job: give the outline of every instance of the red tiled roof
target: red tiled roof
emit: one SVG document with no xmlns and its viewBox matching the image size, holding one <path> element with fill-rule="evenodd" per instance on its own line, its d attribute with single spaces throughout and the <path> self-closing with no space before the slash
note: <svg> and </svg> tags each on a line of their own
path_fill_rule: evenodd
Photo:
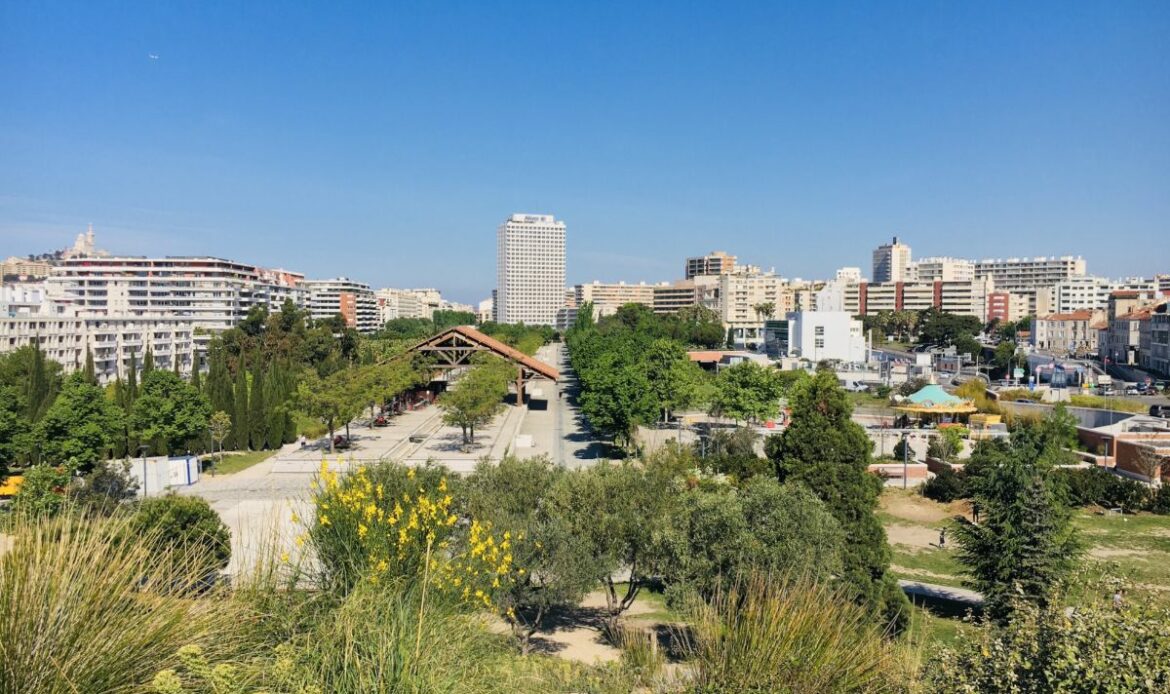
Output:
<svg viewBox="0 0 1170 694">
<path fill-rule="evenodd" d="M 1090 310 L 1079 310 L 1068 313 L 1057 313 L 1042 317 L 1040 320 L 1051 321 L 1088 320 L 1092 318 L 1093 312 Z"/>
<path fill-rule="evenodd" d="M 442 337 L 452 332 L 456 332 L 498 354 L 514 362 L 521 364 L 531 370 L 554 381 L 559 380 L 559 371 L 553 367 L 530 356 L 496 339 L 485 334 L 470 326 L 456 326 L 446 331 L 430 338 L 420 344 L 426 344 Z"/>
</svg>

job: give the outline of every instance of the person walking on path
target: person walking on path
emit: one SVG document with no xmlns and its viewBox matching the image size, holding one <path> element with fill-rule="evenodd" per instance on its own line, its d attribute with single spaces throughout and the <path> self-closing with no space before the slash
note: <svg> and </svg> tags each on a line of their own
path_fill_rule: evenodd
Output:
<svg viewBox="0 0 1170 694">
<path fill-rule="evenodd" d="M 946 535 L 946 528 L 941 528 L 939 536 L 939 549 L 945 549 Z"/>
</svg>

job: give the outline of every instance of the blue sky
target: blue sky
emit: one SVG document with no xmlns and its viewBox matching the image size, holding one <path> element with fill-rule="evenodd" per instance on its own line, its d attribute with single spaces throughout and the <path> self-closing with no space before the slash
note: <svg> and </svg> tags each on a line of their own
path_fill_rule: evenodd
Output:
<svg viewBox="0 0 1170 694">
<path fill-rule="evenodd" d="M 552 212 L 568 223 L 568 280 L 658 281 L 678 277 L 684 257 L 720 248 L 791 277 L 825 277 L 842 264 L 868 267 L 871 248 L 897 233 L 920 255 L 1085 255 L 1091 272 L 1113 276 L 1170 272 L 1170 2 L 898 3 L 618 3 L 527 3 L 237 3 L 0 3 L 0 255 L 62 248 L 92 221 L 102 246 L 121 254 L 212 254 L 324 276 L 343 274 L 381 286 L 437 286 L 458 300 L 485 297 L 494 281 L 494 228 L 510 212 Z"/>
</svg>

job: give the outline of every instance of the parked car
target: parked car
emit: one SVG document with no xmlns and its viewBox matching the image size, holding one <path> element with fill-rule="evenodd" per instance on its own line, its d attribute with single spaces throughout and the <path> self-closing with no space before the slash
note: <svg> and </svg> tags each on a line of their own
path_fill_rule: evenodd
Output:
<svg viewBox="0 0 1170 694">
<path fill-rule="evenodd" d="M 349 438 L 343 435 L 336 435 L 333 440 L 333 446 L 335 449 L 342 450 L 347 449 L 351 446 L 351 442 Z"/>
<path fill-rule="evenodd" d="M 1124 394 L 1127 395 L 1137 395 L 1141 394 L 1136 385 L 1130 385 L 1125 387 Z"/>
<path fill-rule="evenodd" d="M 411 443 L 422 443 L 426 438 L 424 435 L 415 433 L 417 434 L 411 434 L 408 438 Z"/>
<path fill-rule="evenodd" d="M 1151 405 L 1149 409 L 1149 415 L 1155 417 L 1159 417 L 1167 419 L 1170 419 L 1170 405 L 1157 404 L 1155 405 Z"/>
</svg>

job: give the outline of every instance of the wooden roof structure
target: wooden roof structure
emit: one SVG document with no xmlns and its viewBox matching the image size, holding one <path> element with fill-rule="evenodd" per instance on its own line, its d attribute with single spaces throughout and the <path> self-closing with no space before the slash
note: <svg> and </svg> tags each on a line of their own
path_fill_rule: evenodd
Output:
<svg viewBox="0 0 1170 694">
<path fill-rule="evenodd" d="M 543 378 L 555 381 L 559 380 L 559 370 L 469 326 L 454 326 L 413 346 L 410 351 L 428 355 L 435 359 L 434 368 L 449 370 L 469 366 L 473 355 L 480 352 L 490 352 L 516 365 L 518 369 L 519 383 L 536 378 Z"/>
</svg>

